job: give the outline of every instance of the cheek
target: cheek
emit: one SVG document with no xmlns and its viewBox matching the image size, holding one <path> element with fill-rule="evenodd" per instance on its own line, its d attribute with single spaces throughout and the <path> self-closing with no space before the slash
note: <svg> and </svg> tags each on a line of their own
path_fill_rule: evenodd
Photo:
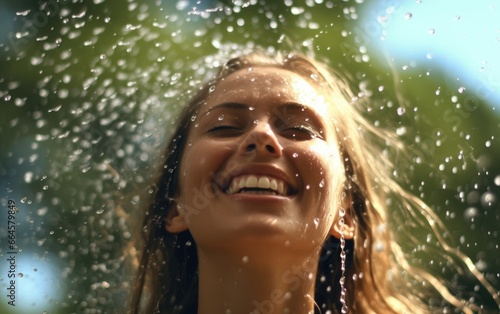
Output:
<svg viewBox="0 0 500 314">
<path fill-rule="evenodd" d="M 212 186 L 214 181 L 221 182 L 222 167 L 225 160 L 227 160 L 233 149 L 230 145 L 215 142 L 208 140 L 200 140 L 186 147 L 183 158 L 182 159 L 180 173 L 180 184 L 183 191 L 188 191 L 193 188 L 207 190 Z"/>
<path fill-rule="evenodd" d="M 318 142 L 313 145 L 311 144 L 305 152 L 305 157 L 302 163 L 303 170 L 306 175 L 319 184 L 320 187 L 331 191 L 333 190 L 337 191 L 339 185 L 343 180 L 344 172 L 337 146 L 322 142 Z"/>
</svg>

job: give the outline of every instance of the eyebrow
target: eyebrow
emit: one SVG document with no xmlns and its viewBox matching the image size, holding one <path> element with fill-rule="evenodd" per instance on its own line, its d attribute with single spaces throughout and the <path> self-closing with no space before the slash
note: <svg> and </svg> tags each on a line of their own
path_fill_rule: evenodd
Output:
<svg viewBox="0 0 500 314">
<path fill-rule="evenodd" d="M 297 115 L 306 115 L 311 117 L 315 120 L 318 120 L 319 116 L 320 115 L 311 108 L 305 105 L 296 102 L 291 101 L 282 103 L 279 109 L 288 111 L 289 109 L 292 113 L 298 111 L 302 113 Z M 318 121 L 315 122 L 318 122 L 320 126 L 321 125 L 323 124 Z"/>
<path fill-rule="evenodd" d="M 289 109 L 291 114 L 300 110 L 301 114 L 293 114 L 296 115 L 302 115 L 304 114 L 313 119 L 314 122 L 318 124 L 320 127 L 324 128 L 324 124 L 320 122 L 318 115 L 315 111 L 303 104 L 292 101 L 285 101 L 273 110 L 285 110 L 286 115 Z M 210 108 L 204 113 L 202 117 L 205 117 L 210 114 L 213 110 L 222 109 L 248 110 L 251 106 L 245 104 L 234 102 L 226 102 L 219 104 L 215 105 Z"/>
<path fill-rule="evenodd" d="M 219 108 L 234 109 L 241 110 L 250 108 L 251 106 L 235 102 L 225 102 L 227 103 L 223 103 L 210 107 L 204 115 L 208 114 L 212 111 Z M 307 106 L 296 102 L 290 101 L 289 102 L 285 102 L 280 105 L 279 108 L 283 108 L 300 111 L 305 112 L 313 112 Z"/>
<path fill-rule="evenodd" d="M 250 106 L 244 104 L 233 102 L 226 102 L 214 106 L 208 109 L 203 115 L 204 116 L 206 116 L 212 112 L 213 110 L 222 108 L 231 109 L 235 109 L 239 110 L 248 109 Z"/>
</svg>

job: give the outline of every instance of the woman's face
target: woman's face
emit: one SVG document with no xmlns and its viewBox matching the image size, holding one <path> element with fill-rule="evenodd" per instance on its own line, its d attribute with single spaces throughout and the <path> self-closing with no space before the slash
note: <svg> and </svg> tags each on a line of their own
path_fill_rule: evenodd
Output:
<svg viewBox="0 0 500 314">
<path fill-rule="evenodd" d="M 259 67 L 236 71 L 218 83 L 192 119 L 186 146 L 181 162 L 180 175 L 180 195 L 177 202 L 180 214 L 184 219 L 198 246 L 201 250 L 242 249 L 243 253 L 264 243 L 268 249 L 272 245 L 308 250 L 319 248 L 327 236 L 338 212 L 344 171 L 339 154 L 338 143 L 332 124 L 327 102 L 320 91 L 299 75 L 287 70 L 270 67 Z"/>
</svg>

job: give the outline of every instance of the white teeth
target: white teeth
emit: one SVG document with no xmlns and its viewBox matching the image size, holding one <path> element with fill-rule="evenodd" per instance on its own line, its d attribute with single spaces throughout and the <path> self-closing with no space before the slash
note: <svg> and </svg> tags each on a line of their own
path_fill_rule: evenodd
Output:
<svg viewBox="0 0 500 314">
<path fill-rule="evenodd" d="M 246 181 L 243 187 L 254 188 L 258 187 L 258 181 L 256 177 L 254 176 L 249 176 Z"/>
<path fill-rule="evenodd" d="M 269 194 L 286 195 L 288 190 L 286 183 L 281 180 L 274 178 L 266 176 L 244 175 L 243 176 L 235 177 L 232 181 L 227 191 L 228 194 L 232 194 L 240 192 L 245 188 L 257 188 L 266 189 L 270 191 L 248 191 L 246 190 L 242 192 L 248 193 L 257 194 Z"/>
<path fill-rule="evenodd" d="M 269 189 L 270 187 L 270 179 L 266 177 L 260 177 L 258 181 L 258 187 L 260 188 Z"/>
<path fill-rule="evenodd" d="M 276 181 L 277 180 L 270 180 L 270 186 L 269 188 L 273 190 L 277 190 L 278 189 L 278 185 Z"/>
</svg>

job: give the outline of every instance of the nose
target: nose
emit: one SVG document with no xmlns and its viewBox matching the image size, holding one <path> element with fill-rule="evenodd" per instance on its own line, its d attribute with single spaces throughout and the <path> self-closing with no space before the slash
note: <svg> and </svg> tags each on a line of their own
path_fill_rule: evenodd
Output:
<svg viewBox="0 0 500 314">
<path fill-rule="evenodd" d="M 244 138 L 239 147 L 239 152 L 242 154 L 255 153 L 263 155 L 267 155 L 275 157 L 280 157 L 282 154 L 283 148 L 280 144 L 276 135 L 268 123 L 259 122 L 251 129 L 245 138 Z"/>
</svg>

